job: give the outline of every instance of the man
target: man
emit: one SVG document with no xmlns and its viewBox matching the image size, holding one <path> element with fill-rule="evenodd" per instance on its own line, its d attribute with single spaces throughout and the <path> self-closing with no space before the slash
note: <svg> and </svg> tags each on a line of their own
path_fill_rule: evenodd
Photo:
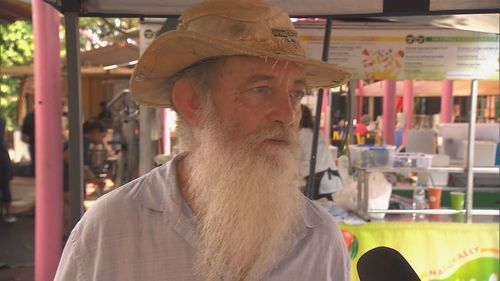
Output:
<svg viewBox="0 0 500 281">
<path fill-rule="evenodd" d="M 103 181 L 99 180 L 91 168 L 90 150 L 91 146 L 97 146 L 102 144 L 106 133 L 106 129 L 102 123 L 98 121 L 91 120 L 84 123 L 83 128 L 83 154 L 84 158 L 83 161 L 84 165 L 83 172 L 85 183 L 93 183 L 98 185 L 101 189 L 104 185 Z M 64 176 L 63 183 L 64 192 L 69 192 L 69 165 L 68 167 L 69 159 L 69 143 L 65 143 L 63 150 L 64 150 L 63 155 L 64 159 L 63 166 L 64 170 L 63 175 Z"/>
<path fill-rule="evenodd" d="M 83 163 L 84 187 L 88 183 L 96 184 L 98 192 L 95 193 L 100 195 L 100 191 L 104 188 L 104 181 L 100 180 L 92 170 L 90 160 L 90 150 L 91 146 L 97 146 L 103 143 L 106 130 L 104 126 L 101 122 L 92 120 L 84 123 L 83 128 Z M 66 238 L 69 233 L 70 206 L 69 205 L 69 143 L 65 142 L 63 148 L 63 199 L 64 235 Z M 86 194 L 86 190 L 85 187 L 83 197 L 85 198 Z"/>
<path fill-rule="evenodd" d="M 306 83 L 311 86 L 327 86 L 345 83 L 350 75 L 335 66 L 307 58 L 287 14 L 281 10 L 256 0 L 210 0 L 195 5 L 183 12 L 178 29 L 159 36 L 141 57 L 131 81 L 131 88 L 135 99 L 143 104 L 172 107 L 180 114 L 179 134 L 186 151 L 159 168 L 103 197 L 86 213 L 69 238 L 55 280 L 198 280 L 202 281 L 311 280 L 349 280 L 349 260 L 337 225 L 330 215 L 305 198 L 298 189 L 300 164 L 297 134 L 301 99 L 306 89 Z"/>
</svg>

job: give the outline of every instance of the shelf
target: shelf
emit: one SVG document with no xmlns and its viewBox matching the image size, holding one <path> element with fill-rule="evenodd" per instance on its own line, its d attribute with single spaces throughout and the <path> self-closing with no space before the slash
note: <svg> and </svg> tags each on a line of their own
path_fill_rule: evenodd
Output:
<svg viewBox="0 0 500 281">
<path fill-rule="evenodd" d="M 500 186 L 496 187 L 476 187 L 474 188 L 474 192 L 492 193 L 500 191 Z M 435 187 L 439 187 L 444 191 L 459 191 L 466 192 L 466 187 L 457 187 L 437 186 L 432 186 Z M 415 186 L 405 186 L 397 187 L 399 186 L 394 187 L 394 185 L 392 191 L 413 191 L 415 188 Z"/>
<path fill-rule="evenodd" d="M 500 192 L 500 187 L 490 187 L 473 189 L 472 187 L 467 188 L 459 187 L 442 187 L 446 191 L 465 191 L 468 204 L 466 204 L 467 210 L 438 209 L 416 210 L 377 210 L 369 209 L 369 174 L 375 172 L 393 172 L 406 173 L 415 172 L 424 175 L 434 171 L 446 171 L 450 173 L 466 173 L 467 169 L 460 167 L 434 167 L 426 169 L 422 168 L 418 168 L 402 167 L 398 168 L 390 167 L 378 167 L 376 168 L 358 169 L 357 195 L 356 212 L 362 219 L 370 220 L 370 216 L 375 213 L 394 214 L 412 214 L 447 215 L 460 214 L 464 213 L 467 217 L 466 221 L 470 222 L 472 215 L 477 215 L 500 216 L 500 210 L 482 210 L 472 209 L 472 192 Z M 500 174 L 500 166 L 494 167 L 475 167 L 472 169 L 473 173 L 490 174 Z M 398 190 L 414 190 L 409 186 L 401 186 Z"/>
<path fill-rule="evenodd" d="M 392 210 L 374 209 L 370 209 L 367 213 L 374 214 L 380 213 L 389 214 L 415 214 L 444 215 L 465 214 L 466 210 L 465 209 L 461 210 L 447 209 L 433 209 L 411 210 L 412 209 L 406 210 Z M 500 210 L 478 209 L 471 209 L 472 215 L 483 215 L 496 216 L 500 216 Z"/>
<path fill-rule="evenodd" d="M 359 170 L 364 170 L 368 172 L 400 172 L 402 173 L 419 172 L 446 171 L 450 173 L 465 173 L 467 168 L 461 167 L 439 167 L 423 168 L 401 167 L 376 167 L 372 168 L 355 168 Z M 483 174 L 496 174 L 500 173 L 500 166 L 493 167 L 474 167 L 473 170 L 474 173 Z"/>
</svg>

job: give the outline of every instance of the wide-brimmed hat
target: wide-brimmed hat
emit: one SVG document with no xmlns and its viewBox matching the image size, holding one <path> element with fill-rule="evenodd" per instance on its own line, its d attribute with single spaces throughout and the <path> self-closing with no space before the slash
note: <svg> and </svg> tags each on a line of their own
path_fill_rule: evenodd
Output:
<svg viewBox="0 0 500 281">
<path fill-rule="evenodd" d="M 346 83 L 352 75 L 335 65 L 306 57 L 304 49 L 297 37 L 297 33 L 287 13 L 278 7 L 271 6 L 259 0 L 208 0 L 192 6 L 182 13 L 177 30 L 164 33 L 157 38 L 146 50 L 139 60 L 131 79 L 131 89 L 133 98 L 141 104 L 164 107 L 171 107 L 170 100 L 166 90 L 167 80 L 176 73 L 196 63 L 209 58 L 229 56 L 244 55 L 283 60 L 296 63 L 302 67 L 305 73 L 307 84 L 312 87 L 333 87 Z"/>
</svg>

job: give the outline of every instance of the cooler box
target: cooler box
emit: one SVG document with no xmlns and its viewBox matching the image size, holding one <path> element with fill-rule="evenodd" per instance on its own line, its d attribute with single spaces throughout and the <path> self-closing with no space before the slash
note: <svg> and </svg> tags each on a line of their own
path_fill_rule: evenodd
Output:
<svg viewBox="0 0 500 281">
<path fill-rule="evenodd" d="M 475 141 L 474 148 L 474 167 L 491 167 L 495 166 L 496 161 L 496 157 L 497 143 L 493 142 L 481 141 Z M 461 141 L 459 147 L 457 151 L 457 157 L 463 161 L 467 158 L 467 151 L 468 141 Z"/>
</svg>

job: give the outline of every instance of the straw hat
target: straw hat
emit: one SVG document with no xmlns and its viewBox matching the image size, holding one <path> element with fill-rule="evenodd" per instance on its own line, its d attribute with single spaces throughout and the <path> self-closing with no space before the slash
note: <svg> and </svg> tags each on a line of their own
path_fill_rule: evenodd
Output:
<svg viewBox="0 0 500 281">
<path fill-rule="evenodd" d="M 334 87 L 345 83 L 349 80 L 351 75 L 335 65 L 312 59 L 306 57 L 303 46 L 299 43 L 296 32 L 286 12 L 277 7 L 271 6 L 259 0 L 208 0 L 192 6 L 182 13 L 177 30 L 164 33 L 157 38 L 142 55 L 134 71 L 131 81 L 131 89 L 133 97 L 139 103 L 152 106 L 171 107 L 170 100 L 166 92 L 166 81 L 173 75 L 191 65 L 208 58 L 225 56 L 244 55 L 278 59 L 296 63 L 302 66 L 305 72 L 307 84 L 312 87 Z"/>
</svg>

